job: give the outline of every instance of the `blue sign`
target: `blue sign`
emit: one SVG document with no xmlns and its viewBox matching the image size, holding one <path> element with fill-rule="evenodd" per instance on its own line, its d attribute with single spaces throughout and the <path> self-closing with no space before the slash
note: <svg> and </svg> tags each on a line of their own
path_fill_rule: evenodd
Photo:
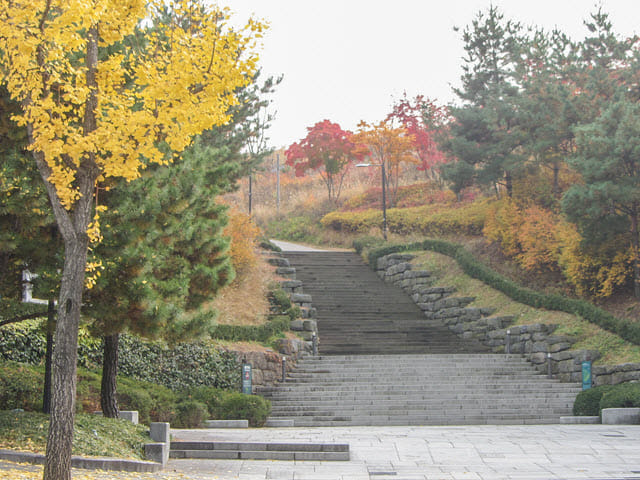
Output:
<svg viewBox="0 0 640 480">
<path fill-rule="evenodd" d="M 247 394 L 252 394 L 252 368 L 250 364 L 242 364 L 242 393 Z"/>
<path fill-rule="evenodd" d="M 582 364 L 582 390 L 589 390 L 592 386 L 592 375 L 591 368 L 592 364 L 591 361 L 583 361 Z"/>
</svg>

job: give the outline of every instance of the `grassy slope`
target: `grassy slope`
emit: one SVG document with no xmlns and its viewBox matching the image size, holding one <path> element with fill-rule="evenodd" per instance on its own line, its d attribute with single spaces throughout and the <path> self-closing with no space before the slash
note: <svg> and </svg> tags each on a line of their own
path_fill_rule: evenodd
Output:
<svg viewBox="0 0 640 480">
<path fill-rule="evenodd" d="M 77 414 L 75 423 L 73 455 L 111 457 L 131 459 L 144 459 L 144 444 L 150 442 L 146 427 L 141 425 L 135 425 L 125 420 L 110 419 L 90 414 Z M 39 413 L 27 412 L 0 411 L 0 449 L 9 449 L 44 454 L 49 420 L 48 415 Z"/>
<path fill-rule="evenodd" d="M 418 256 L 414 261 L 419 267 L 432 272 L 436 278 L 439 285 L 454 286 L 458 289 L 458 296 L 476 296 L 477 300 L 471 305 L 478 307 L 490 307 L 498 309 L 494 315 L 514 315 L 516 319 L 515 324 L 521 325 L 536 323 L 555 324 L 560 325 L 556 333 L 560 335 L 570 335 L 577 339 L 574 349 L 591 349 L 600 351 L 603 357 L 595 363 L 600 364 L 617 364 L 629 362 L 640 362 L 640 346 L 633 345 L 623 340 L 619 337 L 575 316 L 561 312 L 549 311 L 535 308 L 515 302 L 505 295 L 489 287 L 483 283 L 464 274 L 455 261 L 449 257 L 433 252 L 415 252 Z"/>
</svg>

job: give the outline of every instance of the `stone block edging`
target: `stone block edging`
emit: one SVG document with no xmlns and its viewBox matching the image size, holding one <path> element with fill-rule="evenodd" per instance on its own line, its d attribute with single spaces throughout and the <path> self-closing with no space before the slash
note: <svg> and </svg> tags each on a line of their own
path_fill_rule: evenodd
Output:
<svg viewBox="0 0 640 480">
<path fill-rule="evenodd" d="M 474 338 L 488 346 L 496 353 L 508 353 L 524 355 L 539 372 L 547 372 L 547 354 L 551 353 L 553 376 L 565 382 L 582 382 L 582 362 L 588 360 L 594 361 L 600 357 L 599 352 L 592 350 L 572 350 L 574 339 L 553 334 L 558 326 L 543 324 L 519 325 L 509 325 L 515 320 L 511 317 L 489 317 L 492 313 L 491 309 L 468 308 L 469 298 L 450 297 L 456 290 L 452 287 L 433 287 L 429 272 L 412 270 L 413 266 L 410 262 L 416 255 L 395 253 L 378 258 L 375 270 L 379 277 L 401 287 L 422 310 L 426 318 L 442 320 L 454 333 L 463 338 Z M 600 365 L 592 367 L 592 375 L 593 385 L 613 385 L 630 381 L 640 381 L 640 363 L 628 363 L 619 365 Z"/>
<path fill-rule="evenodd" d="M 102 457 L 94 458 L 73 456 L 71 463 L 73 468 L 96 470 L 115 471 L 123 471 L 143 473 L 157 472 L 163 469 L 163 465 L 160 463 L 147 461 L 122 459 Z M 18 452 L 10 450 L 0 450 L 0 460 L 10 461 L 17 463 L 25 463 L 37 465 L 43 465 L 45 461 L 45 455 L 27 452 Z"/>
</svg>

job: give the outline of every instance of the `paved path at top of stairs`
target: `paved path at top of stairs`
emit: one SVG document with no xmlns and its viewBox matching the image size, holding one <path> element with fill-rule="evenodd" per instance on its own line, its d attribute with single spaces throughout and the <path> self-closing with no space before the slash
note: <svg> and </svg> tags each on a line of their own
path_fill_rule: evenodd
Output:
<svg viewBox="0 0 640 480">
<path fill-rule="evenodd" d="M 304 292 L 312 296 L 313 305 L 316 309 L 320 342 L 320 353 L 327 355 L 338 354 L 397 354 L 420 353 L 464 353 L 487 352 L 487 348 L 475 341 L 463 341 L 439 321 L 428 321 L 422 312 L 403 290 L 382 280 L 354 252 L 284 252 L 285 256 L 296 270 L 296 278 L 303 282 Z"/>
</svg>

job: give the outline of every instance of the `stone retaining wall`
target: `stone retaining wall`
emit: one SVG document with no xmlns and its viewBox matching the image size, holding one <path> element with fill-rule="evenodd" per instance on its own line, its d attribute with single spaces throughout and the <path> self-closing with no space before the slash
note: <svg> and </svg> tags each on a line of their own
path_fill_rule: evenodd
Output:
<svg viewBox="0 0 640 480">
<path fill-rule="evenodd" d="M 599 352 L 590 350 L 575 350 L 571 349 L 574 339 L 565 336 L 553 335 L 558 325 L 535 324 L 513 326 L 514 316 L 492 316 L 494 309 L 468 307 L 475 299 L 471 297 L 455 297 L 455 287 L 433 287 L 434 280 L 428 271 L 414 271 L 410 262 L 415 256 L 411 254 L 391 254 L 378 259 L 375 270 L 379 277 L 404 289 L 424 313 L 426 318 L 442 320 L 453 332 L 466 339 L 475 338 L 491 348 L 494 353 L 511 353 L 524 355 L 539 371 L 548 372 L 547 360 L 549 353 L 552 363 L 552 372 L 555 377 L 567 382 L 580 382 L 582 378 L 582 362 L 587 360 L 596 361 L 600 356 Z M 640 381 L 640 362 L 619 365 L 593 366 L 592 377 L 594 385 L 616 384 L 628 381 Z"/>
<path fill-rule="evenodd" d="M 229 349 L 235 356 L 238 363 L 247 362 L 252 365 L 252 383 L 253 387 L 273 385 L 279 383 L 282 378 L 282 368 L 283 358 L 286 359 L 286 368 L 287 372 L 292 370 L 301 356 L 313 352 L 313 345 L 312 340 L 314 333 L 317 337 L 316 309 L 312 305 L 311 295 L 304 294 L 302 282 L 295 279 L 295 268 L 291 267 L 288 260 L 278 253 L 274 252 L 268 252 L 268 262 L 276 267 L 276 273 L 286 279 L 281 282 L 281 287 L 289 296 L 292 303 L 300 307 L 303 318 L 291 321 L 290 329 L 297 334 L 298 339 L 289 337 L 279 340 L 278 352 L 271 350 L 256 350 L 250 351 Z"/>
</svg>

